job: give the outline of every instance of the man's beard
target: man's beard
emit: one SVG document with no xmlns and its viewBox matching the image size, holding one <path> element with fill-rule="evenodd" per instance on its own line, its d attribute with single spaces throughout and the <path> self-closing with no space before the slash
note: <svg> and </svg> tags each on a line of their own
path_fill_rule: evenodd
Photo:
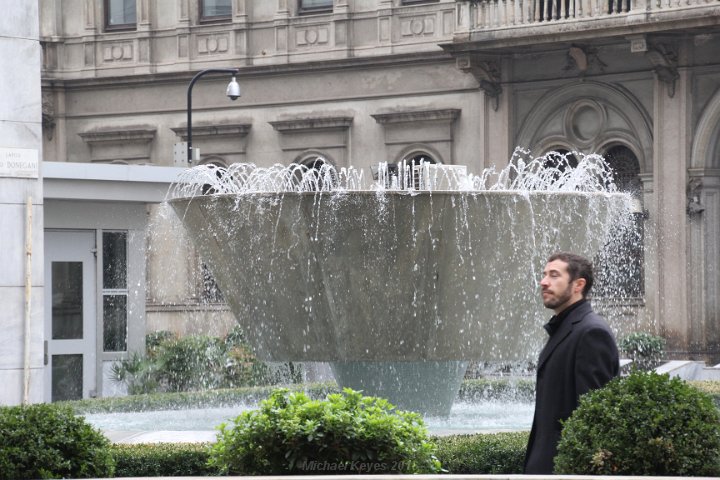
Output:
<svg viewBox="0 0 720 480">
<path fill-rule="evenodd" d="M 556 297 L 552 297 L 546 301 L 544 299 L 544 306 L 549 309 L 555 309 L 560 306 L 566 303 L 572 296 L 572 289 L 570 284 L 568 287 L 560 296 Z"/>
</svg>

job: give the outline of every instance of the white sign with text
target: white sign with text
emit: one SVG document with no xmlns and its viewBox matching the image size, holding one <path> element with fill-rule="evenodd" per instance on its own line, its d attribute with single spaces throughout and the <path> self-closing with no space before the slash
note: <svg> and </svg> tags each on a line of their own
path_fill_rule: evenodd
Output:
<svg viewBox="0 0 720 480">
<path fill-rule="evenodd" d="M 10 148 L 6 148 L 0 147 L 0 177 L 29 178 L 39 178 L 39 157 L 38 150 L 34 149 Z"/>
</svg>

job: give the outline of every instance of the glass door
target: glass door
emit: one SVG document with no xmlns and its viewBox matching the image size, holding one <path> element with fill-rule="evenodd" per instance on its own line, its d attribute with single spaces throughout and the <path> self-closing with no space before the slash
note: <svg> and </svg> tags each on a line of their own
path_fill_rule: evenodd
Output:
<svg viewBox="0 0 720 480">
<path fill-rule="evenodd" d="M 96 394 L 96 306 L 97 302 L 96 261 L 96 231 L 45 231 L 45 343 L 46 347 L 45 364 L 45 401 L 57 401 L 87 398 Z"/>
</svg>

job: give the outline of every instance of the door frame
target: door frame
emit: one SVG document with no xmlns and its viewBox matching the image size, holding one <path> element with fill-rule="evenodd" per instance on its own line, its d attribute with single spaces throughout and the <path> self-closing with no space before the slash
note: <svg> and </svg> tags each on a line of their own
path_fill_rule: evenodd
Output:
<svg viewBox="0 0 720 480">
<path fill-rule="evenodd" d="M 97 251 L 98 240 L 97 230 L 89 229 L 46 229 L 44 233 L 45 258 L 44 265 L 46 283 L 44 296 L 45 310 L 44 326 L 45 340 L 45 368 L 44 381 L 46 402 L 52 402 L 52 359 L 53 355 L 82 353 L 83 357 L 83 373 L 82 398 L 97 397 L 98 375 L 98 266 Z M 75 340 L 52 340 L 52 265 L 53 261 L 81 261 L 83 266 L 83 338 Z"/>
</svg>

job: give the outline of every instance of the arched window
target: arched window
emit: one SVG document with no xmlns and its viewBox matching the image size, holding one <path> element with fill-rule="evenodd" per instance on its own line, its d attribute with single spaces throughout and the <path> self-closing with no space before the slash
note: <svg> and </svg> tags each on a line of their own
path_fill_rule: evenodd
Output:
<svg viewBox="0 0 720 480">
<path fill-rule="evenodd" d="M 424 163 L 435 164 L 439 163 L 429 154 L 421 151 L 416 151 L 404 157 L 403 160 L 409 171 L 412 176 L 412 183 L 415 189 L 417 190 L 421 188 L 421 179 L 416 168 Z M 409 185 L 409 181 L 405 184 Z"/>
<path fill-rule="evenodd" d="M 545 154 L 546 159 L 543 165 L 546 168 L 553 168 L 557 169 L 557 172 L 553 172 L 552 181 L 555 182 L 560 176 L 563 173 L 569 168 L 574 168 L 578 166 L 578 161 L 574 154 L 564 148 L 554 148 Z"/>
<path fill-rule="evenodd" d="M 332 189 L 337 184 L 337 179 L 331 162 L 321 154 L 314 153 L 306 155 L 297 162 L 298 167 L 295 171 L 295 179 L 299 186 L 301 191 L 320 191 Z"/>
<path fill-rule="evenodd" d="M 438 163 L 432 156 L 425 152 L 414 152 L 405 157 L 404 160 L 407 164 L 414 166 L 423 163 L 427 163 L 434 164 Z"/>
<path fill-rule="evenodd" d="M 641 195 L 642 185 L 639 177 L 640 169 L 639 161 L 631 150 L 624 146 L 620 145 L 609 148 L 604 156 L 606 161 L 613 171 L 614 179 L 615 183 L 620 191 L 625 191 L 630 193 L 636 198 L 640 200 Z"/>
<path fill-rule="evenodd" d="M 633 196 L 638 207 L 633 214 L 633 228 L 629 231 L 621 231 L 613 236 L 614 240 L 612 245 L 607 245 L 607 249 L 622 257 L 623 261 L 610 266 L 603 264 L 601 253 L 597 262 L 598 290 L 599 294 L 606 297 L 622 297 L 627 298 L 640 297 L 644 296 L 644 215 L 642 207 L 642 184 L 639 176 L 640 172 L 639 162 L 632 150 L 622 145 L 617 145 L 608 149 L 604 156 L 608 166 L 612 169 L 615 183 L 619 191 L 628 192 Z"/>
<path fill-rule="evenodd" d="M 211 157 L 201 162 L 200 165 L 207 165 L 217 167 L 223 169 L 221 170 L 219 169 L 215 171 L 215 176 L 219 179 L 223 178 L 223 173 L 227 167 L 222 159 L 218 157 Z M 209 184 L 202 185 L 201 193 L 204 195 L 210 195 L 214 194 L 218 192 L 213 185 Z"/>
</svg>

